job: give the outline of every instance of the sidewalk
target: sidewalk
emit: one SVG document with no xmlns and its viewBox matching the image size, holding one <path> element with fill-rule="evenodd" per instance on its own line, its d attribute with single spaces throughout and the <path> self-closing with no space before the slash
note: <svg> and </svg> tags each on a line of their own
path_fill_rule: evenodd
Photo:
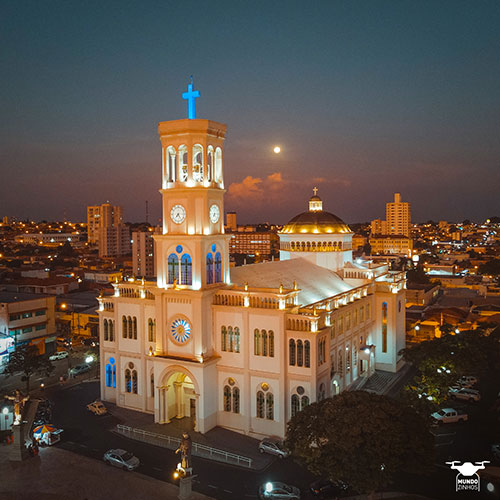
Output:
<svg viewBox="0 0 500 500">
<path fill-rule="evenodd" d="M 48 448 L 41 448 L 39 457 L 32 457 L 22 462 L 9 462 L 6 458 L 5 447 L 0 447 L 0 499 L 5 500 L 39 500 L 43 499 L 60 500 L 119 500 L 128 499 L 173 500 L 178 498 L 179 491 L 177 486 L 136 472 L 127 472 L 87 457 L 54 447 Z M 211 498 L 193 491 L 192 500 L 211 500 Z"/>
<path fill-rule="evenodd" d="M 242 434 L 218 427 L 216 427 L 204 434 L 192 430 L 192 422 L 190 418 L 184 418 L 179 420 L 173 419 L 171 423 L 167 424 L 155 424 L 153 415 L 122 408 L 106 401 L 106 404 L 111 414 L 119 420 L 121 424 L 159 434 L 172 437 L 181 438 L 184 431 L 186 431 L 190 434 L 192 441 L 207 446 L 252 459 L 252 469 L 257 470 L 262 470 L 269 466 L 277 458 L 267 454 L 261 454 L 258 449 L 259 440 L 253 438 Z"/>
</svg>

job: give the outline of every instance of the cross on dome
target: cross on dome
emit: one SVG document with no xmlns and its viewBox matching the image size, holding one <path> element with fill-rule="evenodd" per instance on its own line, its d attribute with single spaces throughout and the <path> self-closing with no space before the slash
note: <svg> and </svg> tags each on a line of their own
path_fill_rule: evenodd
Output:
<svg viewBox="0 0 500 500">
<path fill-rule="evenodd" d="M 188 91 L 182 94 L 182 98 L 188 101 L 188 119 L 196 119 L 196 112 L 195 99 L 200 98 L 200 92 L 197 90 L 193 90 L 193 78 L 191 74 L 191 81 L 188 85 Z"/>
<path fill-rule="evenodd" d="M 313 190 L 314 195 L 316 196 L 318 191 L 318 188 L 316 187 L 314 187 Z"/>
</svg>

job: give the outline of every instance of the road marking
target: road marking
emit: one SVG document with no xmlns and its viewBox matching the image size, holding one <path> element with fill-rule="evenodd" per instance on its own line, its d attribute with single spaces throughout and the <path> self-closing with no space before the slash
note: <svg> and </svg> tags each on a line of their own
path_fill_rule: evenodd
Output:
<svg viewBox="0 0 500 500">
<path fill-rule="evenodd" d="M 228 493 L 230 493 L 231 495 L 232 491 L 228 490 L 223 490 L 223 492 Z"/>
<path fill-rule="evenodd" d="M 218 489 L 218 486 L 210 485 L 207 486 L 214 489 Z"/>
</svg>

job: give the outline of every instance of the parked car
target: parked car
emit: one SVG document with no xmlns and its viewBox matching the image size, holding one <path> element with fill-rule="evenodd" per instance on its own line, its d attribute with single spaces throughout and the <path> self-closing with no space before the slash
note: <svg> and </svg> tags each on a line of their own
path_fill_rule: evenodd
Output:
<svg viewBox="0 0 500 500">
<path fill-rule="evenodd" d="M 457 382 L 460 386 L 468 388 L 471 388 L 478 383 L 478 378 L 474 376 L 462 376 Z"/>
<path fill-rule="evenodd" d="M 108 413 L 107 409 L 104 404 L 100 401 L 97 400 L 87 405 L 87 409 L 96 415 L 104 415 Z"/>
<path fill-rule="evenodd" d="M 63 346 L 66 347 L 71 347 L 72 343 L 72 339 L 71 338 L 61 337 L 57 337 L 56 341 L 57 341 L 58 344 Z"/>
<path fill-rule="evenodd" d="M 500 460 L 500 444 L 493 444 L 491 447 L 492 454 L 495 459 Z"/>
<path fill-rule="evenodd" d="M 328 479 L 320 479 L 310 484 L 310 490 L 313 495 L 318 498 L 325 499 L 337 499 L 344 495 L 347 491 L 349 487 L 348 484 L 342 481 L 338 481 L 334 482 Z"/>
<path fill-rule="evenodd" d="M 89 364 L 85 363 L 74 366 L 70 371 L 71 376 L 76 376 L 86 372 L 90 371 L 91 368 Z"/>
<path fill-rule="evenodd" d="M 52 361 L 63 359 L 68 357 L 69 355 L 70 354 L 66 351 L 58 351 L 49 356 L 49 360 Z"/>
<path fill-rule="evenodd" d="M 289 456 L 289 452 L 284 449 L 283 445 L 281 440 L 273 438 L 266 438 L 261 440 L 258 446 L 260 453 L 266 453 L 278 456 L 280 459 L 285 458 Z"/>
<path fill-rule="evenodd" d="M 139 459 L 132 454 L 132 453 L 122 449 L 110 449 L 104 454 L 103 458 L 105 463 L 118 467 L 120 467 L 125 470 L 131 471 L 137 468 L 140 464 Z"/>
<path fill-rule="evenodd" d="M 448 393 L 451 399 L 460 399 L 468 401 L 479 401 L 481 398 L 479 391 L 472 389 L 464 387 L 459 388 L 451 387 Z"/>
<path fill-rule="evenodd" d="M 431 416 L 437 424 L 441 425 L 445 423 L 462 423 L 468 420 L 468 415 L 459 413 L 457 410 L 450 408 L 445 408 L 438 411 L 439 412 L 434 412 Z"/>
<path fill-rule="evenodd" d="M 268 482 L 260 486 L 259 491 L 259 499 L 270 500 L 286 499 L 289 500 L 300 500 L 300 491 L 297 487 L 288 485 L 284 483 L 278 482 Z"/>
</svg>

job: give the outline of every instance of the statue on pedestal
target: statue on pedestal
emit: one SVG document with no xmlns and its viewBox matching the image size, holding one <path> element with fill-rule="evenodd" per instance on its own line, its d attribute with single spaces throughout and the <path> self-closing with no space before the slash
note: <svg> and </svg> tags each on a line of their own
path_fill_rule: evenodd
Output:
<svg viewBox="0 0 500 500">
<path fill-rule="evenodd" d="M 181 453 L 181 460 L 180 467 L 183 469 L 184 473 L 190 473 L 191 469 L 191 456 L 192 442 L 190 437 L 187 432 L 183 432 L 182 437 L 179 448 L 177 449 L 175 453 Z"/>
<path fill-rule="evenodd" d="M 4 398 L 10 400 L 14 402 L 14 414 L 15 416 L 14 421 L 14 425 L 19 425 L 22 420 L 22 413 L 24 406 L 25 402 L 29 400 L 29 396 L 23 397 L 23 396 L 19 389 L 15 391 L 15 396 L 4 396 Z"/>
</svg>

